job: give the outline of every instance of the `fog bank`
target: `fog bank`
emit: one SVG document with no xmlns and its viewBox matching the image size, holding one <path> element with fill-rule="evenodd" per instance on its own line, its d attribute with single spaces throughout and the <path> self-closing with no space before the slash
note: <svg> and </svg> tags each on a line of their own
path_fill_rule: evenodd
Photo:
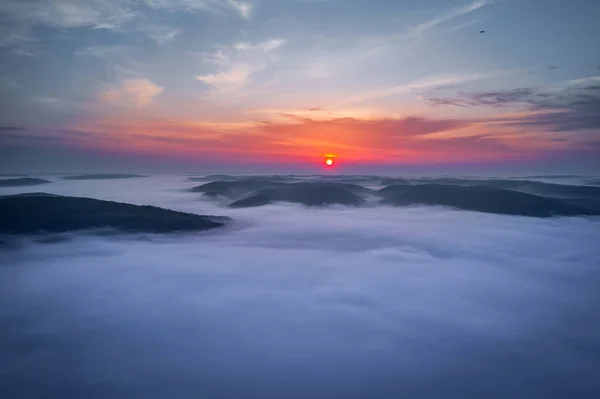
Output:
<svg viewBox="0 0 600 399">
<path fill-rule="evenodd" d="M 84 234 L 72 235 L 70 240 L 47 244 L 21 239 L 16 246 L 0 248 L 0 385 L 8 397 L 168 398 L 177 397 L 342 397 L 346 398 L 451 397 L 597 397 L 600 392 L 600 315 L 598 219 L 572 218 L 540 219 L 466 212 L 434 207 L 307 208 L 299 205 L 278 204 L 248 209 L 230 209 L 184 190 L 198 183 L 182 183 L 182 179 L 149 178 L 126 181 L 61 181 L 45 186 L 44 191 L 160 206 L 183 211 L 231 216 L 235 225 L 216 232 L 173 236 L 145 235 L 100 237 Z"/>
</svg>

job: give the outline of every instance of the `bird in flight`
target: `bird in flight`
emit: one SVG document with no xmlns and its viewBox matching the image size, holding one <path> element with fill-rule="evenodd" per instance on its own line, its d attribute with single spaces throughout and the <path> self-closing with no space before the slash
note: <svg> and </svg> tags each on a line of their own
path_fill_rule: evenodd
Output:
<svg viewBox="0 0 600 399">
<path fill-rule="evenodd" d="M 485 30 L 481 30 L 480 32 L 481 34 L 485 33 Z"/>
</svg>

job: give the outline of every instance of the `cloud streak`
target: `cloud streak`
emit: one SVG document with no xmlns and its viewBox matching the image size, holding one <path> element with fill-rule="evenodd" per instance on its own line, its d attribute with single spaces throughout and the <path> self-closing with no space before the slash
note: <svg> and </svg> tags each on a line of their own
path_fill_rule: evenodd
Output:
<svg viewBox="0 0 600 399">
<path fill-rule="evenodd" d="M 193 12 L 197 11 L 220 12 L 224 10 L 229 10 L 234 12 L 244 19 L 251 19 L 252 5 L 244 1 L 234 0 L 88 0 L 84 1 L 76 0 L 56 0 L 52 1 L 38 0 L 6 0 L 0 3 L 0 12 L 13 26 L 41 26 L 59 29 L 86 28 L 116 30 L 121 29 L 130 22 L 145 16 L 147 9 L 174 12 Z"/>
<path fill-rule="evenodd" d="M 569 82 L 577 87 L 568 86 L 558 90 L 545 90 L 529 88 L 522 88 L 513 90 L 475 93 L 466 93 L 453 98 L 439 98 L 433 97 L 429 99 L 433 104 L 443 106 L 472 107 L 494 107 L 499 108 L 513 106 L 526 107 L 531 110 L 543 112 L 526 115 L 522 121 L 514 121 L 510 123 L 520 123 L 526 126 L 538 126 L 561 132 L 565 132 L 581 130 L 600 130 L 600 85 L 578 86 L 595 82 L 593 77 Z"/>
<path fill-rule="evenodd" d="M 267 66 L 273 62 L 273 58 L 272 54 L 282 47 L 287 41 L 281 38 L 272 38 L 266 40 L 254 42 L 243 41 L 239 41 L 227 46 L 221 46 L 218 50 L 213 53 L 205 53 L 197 55 L 203 63 L 217 69 L 219 71 L 195 76 L 197 80 L 214 87 L 216 94 L 233 94 L 247 85 L 252 75 L 264 70 Z"/>
<path fill-rule="evenodd" d="M 410 29 L 409 34 L 411 36 L 419 36 L 424 34 L 428 31 L 444 23 L 461 17 L 469 14 L 491 4 L 491 1 L 485 0 L 477 0 L 472 3 L 454 8 L 447 12 L 436 16 Z"/>
</svg>

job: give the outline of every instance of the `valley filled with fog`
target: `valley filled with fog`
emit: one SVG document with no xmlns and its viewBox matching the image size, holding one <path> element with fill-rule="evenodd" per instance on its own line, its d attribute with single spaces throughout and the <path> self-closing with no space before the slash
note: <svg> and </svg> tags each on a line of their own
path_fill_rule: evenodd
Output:
<svg viewBox="0 0 600 399">
<path fill-rule="evenodd" d="M 430 180 L 370 177 L 267 177 L 257 187 L 238 184 L 240 178 L 225 176 L 109 176 L 100 179 L 83 176 L 40 176 L 48 182 L 0 187 L 0 196 L 39 192 L 158 207 L 201 215 L 227 216 L 225 226 L 200 232 L 99 234 L 89 231 L 64 232 L 54 236 L 3 236 L 0 250 L 0 383 L 11 397 L 163 398 L 196 397 L 375 397 L 386 398 L 411 397 L 597 397 L 600 393 L 600 245 L 598 180 L 577 177 L 521 178 L 518 184 L 508 181 Z M 512 208 L 478 212 L 458 208 L 479 209 L 506 191 Z M 338 186 L 304 186 L 313 191 L 291 191 L 289 184 L 326 181 Z M 237 201 L 251 199 L 257 189 L 266 201 L 248 206 L 231 206 Z M 318 206 L 305 206 L 316 188 L 320 189 Z M 429 198 L 449 194 L 453 201 L 433 204 Z M 455 202 L 463 193 L 478 195 L 477 201 Z M 422 184 L 436 187 L 434 192 L 409 191 Z M 218 192 L 197 187 L 219 180 Z M 535 218 L 519 214 L 534 215 L 542 206 L 549 211 Z M 548 217 L 559 211 L 574 217 Z M 386 186 L 393 196 L 378 196 Z"/>
</svg>

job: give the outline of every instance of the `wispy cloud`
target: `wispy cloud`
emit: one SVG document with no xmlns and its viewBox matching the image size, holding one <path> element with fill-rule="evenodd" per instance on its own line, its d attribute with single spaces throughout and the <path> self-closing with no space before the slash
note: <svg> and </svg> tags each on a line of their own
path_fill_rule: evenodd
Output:
<svg viewBox="0 0 600 399">
<path fill-rule="evenodd" d="M 568 84 L 573 85 L 582 85 L 596 83 L 600 83 L 600 76 L 591 76 L 593 77 L 589 77 L 572 80 L 568 81 Z"/>
<path fill-rule="evenodd" d="M 242 65 L 238 65 L 228 70 L 221 72 L 213 74 L 201 75 L 197 76 L 196 79 L 210 85 L 219 87 L 222 86 L 236 86 L 243 85 L 250 75 L 251 74 L 250 69 Z"/>
<path fill-rule="evenodd" d="M 169 27 L 170 26 L 159 25 L 148 23 L 150 24 L 145 24 L 136 30 L 144 34 L 151 39 L 154 40 L 157 45 L 164 45 L 173 41 L 176 37 L 182 33 L 181 29 Z"/>
<path fill-rule="evenodd" d="M 105 46 L 92 46 L 76 50 L 73 55 L 80 56 L 86 56 L 97 57 L 102 58 L 107 56 L 125 52 L 129 50 L 131 47 L 120 45 L 109 45 Z"/>
<path fill-rule="evenodd" d="M 12 78 L 3 76 L 4 77 L 0 77 L 0 86 L 13 89 L 21 88 L 23 86 L 22 85 Z"/>
<path fill-rule="evenodd" d="M 41 25 L 58 28 L 74 28 L 81 27 L 104 28 L 113 28 L 133 19 L 136 15 L 132 7 L 133 2 L 128 0 L 90 0 L 86 1 L 74 0 L 56 0 L 52 1 L 38 0 L 23 1 L 19 0 L 5 0 L 0 3 L 0 11 L 7 16 L 13 22 L 28 25 Z"/>
<path fill-rule="evenodd" d="M 386 88 L 372 90 L 363 92 L 348 98 L 343 102 L 348 103 L 355 103 L 368 101 L 408 93 L 412 91 L 416 91 L 428 89 L 432 89 L 461 84 L 484 79 L 488 79 L 497 75 L 497 72 L 480 73 L 457 75 L 435 76 L 415 81 Z"/>
<path fill-rule="evenodd" d="M 209 64 L 213 69 L 216 68 L 217 72 L 201 74 L 196 76 L 197 80 L 214 87 L 217 91 L 230 93 L 243 87 L 247 84 L 252 75 L 264 69 L 273 59 L 271 53 L 283 46 L 287 40 L 280 38 L 273 38 L 262 41 L 254 42 L 240 41 L 228 46 L 223 46 L 213 53 L 203 54 L 196 54 L 204 64 Z"/>
<path fill-rule="evenodd" d="M 472 3 L 454 8 L 442 14 L 440 14 L 434 17 L 411 28 L 409 32 L 410 36 L 418 36 L 423 34 L 427 31 L 439 25 L 466 15 L 471 13 L 491 3 L 491 0 L 477 0 Z"/>
<path fill-rule="evenodd" d="M 128 79 L 123 81 L 119 86 L 108 89 L 101 93 L 100 98 L 105 102 L 115 104 L 130 105 L 128 106 L 141 107 L 150 104 L 157 96 L 163 92 L 163 88 L 155 84 L 151 80 L 139 78 L 141 79 Z"/>
<path fill-rule="evenodd" d="M 32 53 L 28 51 L 21 49 L 14 49 L 12 53 L 16 55 L 21 56 L 32 58 L 36 58 L 36 56 Z"/>
<path fill-rule="evenodd" d="M 287 40 L 279 38 L 274 38 L 259 42 L 248 42 L 244 41 L 238 42 L 234 45 L 234 48 L 239 51 L 248 52 L 257 51 L 268 52 L 276 49 L 282 46 Z"/>
<path fill-rule="evenodd" d="M 598 131 L 600 127 L 600 85 L 591 83 L 587 86 L 568 87 L 561 90 L 548 90 L 529 88 L 521 88 L 513 90 L 470 93 L 466 93 L 453 98 L 429 98 L 432 103 L 441 106 L 477 107 L 520 107 L 534 112 L 500 121 L 500 123 L 532 127 L 537 126 L 559 132 L 568 132 L 582 130 Z"/>
<path fill-rule="evenodd" d="M 249 3 L 244 1 L 234 0 L 228 0 L 229 5 L 239 13 L 241 17 L 248 20 L 251 16 L 252 9 L 252 5 Z"/>
<path fill-rule="evenodd" d="M 60 100 L 54 97 L 40 96 L 36 96 L 31 99 L 35 102 L 46 106 L 55 106 L 59 104 Z"/>
<path fill-rule="evenodd" d="M 236 0 L 51 0 L 3 0 L 0 4 L 0 13 L 6 16 L 6 20 L 13 24 L 24 26 L 33 26 L 38 25 L 62 29 L 87 27 L 97 29 L 116 29 L 133 20 L 146 15 L 146 9 L 151 9 L 178 12 L 208 11 L 219 12 L 223 10 L 230 10 L 238 14 L 245 19 L 250 19 L 252 11 L 252 5 L 246 1 Z"/>
</svg>

